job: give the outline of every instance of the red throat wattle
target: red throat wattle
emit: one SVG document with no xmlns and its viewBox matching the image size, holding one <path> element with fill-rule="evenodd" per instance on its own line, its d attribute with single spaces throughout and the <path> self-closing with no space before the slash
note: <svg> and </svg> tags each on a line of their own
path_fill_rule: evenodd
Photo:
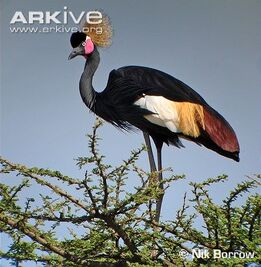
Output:
<svg viewBox="0 0 261 267">
<path fill-rule="evenodd" d="M 94 45 L 91 39 L 89 37 L 87 40 L 86 38 L 84 49 L 85 47 L 85 57 L 89 54 L 93 52 L 94 48 Z"/>
</svg>

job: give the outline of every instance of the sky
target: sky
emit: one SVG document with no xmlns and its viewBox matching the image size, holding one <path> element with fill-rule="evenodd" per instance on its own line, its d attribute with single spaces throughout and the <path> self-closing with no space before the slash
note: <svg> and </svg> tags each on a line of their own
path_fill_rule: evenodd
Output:
<svg viewBox="0 0 261 267">
<path fill-rule="evenodd" d="M 0 4 L 1 92 L 1 132 L 0 145 L 1 155 L 11 161 L 27 165 L 60 170 L 65 174 L 75 176 L 80 175 L 73 159 L 88 153 L 86 134 L 91 132 L 95 117 L 84 105 L 79 94 L 78 85 L 85 61 L 81 57 L 68 61 L 70 50 L 70 33 L 11 33 L 10 28 L 10 21 L 16 11 L 22 11 L 26 18 L 29 11 L 64 11 L 64 5 L 77 16 L 82 11 L 102 9 L 110 16 L 113 25 L 114 33 L 112 47 L 100 50 L 101 62 L 94 79 L 94 86 L 98 92 L 105 88 L 109 72 L 113 69 L 128 65 L 138 65 L 152 67 L 166 72 L 183 81 L 199 93 L 207 102 L 227 119 L 234 129 L 238 137 L 241 150 L 239 163 L 233 161 L 187 141 L 183 141 L 186 149 L 164 146 L 163 153 L 163 166 L 172 168 L 176 174 L 186 174 L 187 180 L 175 183 L 168 191 L 164 199 L 162 217 L 168 219 L 180 205 L 184 193 L 189 190 L 188 182 L 193 181 L 200 182 L 207 178 L 227 173 L 229 180 L 216 186 L 212 193 L 214 198 L 218 201 L 225 197 L 234 186 L 248 175 L 260 173 L 261 160 L 260 87 L 261 56 L 260 49 L 261 45 L 260 22 L 261 2 L 252 0 L 214 0 L 181 1 L 173 0 L 131 1 L 113 0 L 77 1 L 1 0 Z M 140 147 L 143 142 L 142 133 L 123 133 L 107 123 L 99 131 L 101 138 L 100 149 L 109 164 L 116 165 L 128 157 L 132 149 Z M 145 153 L 139 161 L 139 166 L 148 171 L 148 161 Z M 71 20 L 66 26 L 75 26 Z M 1 266 L 8 266 L 7 262 L 3 261 Z M 2 244 L 9 241 L 2 237 Z M 38 26 L 20 24 L 15 26 Z M 130 180 L 128 187 L 134 186 Z"/>
</svg>

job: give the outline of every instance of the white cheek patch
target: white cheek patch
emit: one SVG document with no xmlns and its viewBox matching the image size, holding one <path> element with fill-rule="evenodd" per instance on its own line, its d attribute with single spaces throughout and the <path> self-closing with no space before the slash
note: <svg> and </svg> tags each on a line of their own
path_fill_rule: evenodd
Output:
<svg viewBox="0 0 261 267">
<path fill-rule="evenodd" d="M 141 98 L 137 100 L 134 104 L 139 106 L 144 109 L 146 109 L 154 113 L 154 114 L 149 115 L 145 115 L 145 118 L 152 123 L 153 123 L 160 126 L 168 128 L 171 131 L 177 133 L 182 131 L 179 128 L 179 119 L 176 107 L 174 102 L 165 98 L 161 96 L 156 96 L 146 95 Z"/>
</svg>

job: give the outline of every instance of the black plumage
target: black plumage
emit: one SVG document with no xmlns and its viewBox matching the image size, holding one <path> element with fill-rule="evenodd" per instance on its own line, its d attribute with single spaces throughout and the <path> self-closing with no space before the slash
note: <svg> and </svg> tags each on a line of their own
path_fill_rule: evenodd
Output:
<svg viewBox="0 0 261 267">
<path fill-rule="evenodd" d="M 143 117 L 152 113 L 133 104 L 137 100 L 144 95 L 162 96 L 172 101 L 179 102 L 189 102 L 202 105 L 226 124 L 226 126 L 231 127 L 221 115 L 208 105 L 204 99 L 195 91 L 183 82 L 163 72 L 152 68 L 137 66 L 128 66 L 111 71 L 109 77 L 107 85 L 104 91 L 97 94 L 93 110 L 96 114 L 117 127 L 127 130 L 132 130 L 134 126 L 146 132 L 155 139 L 179 147 L 184 147 L 179 138 L 179 137 L 188 139 L 198 144 L 202 144 L 208 148 L 213 150 L 222 155 L 228 157 L 238 160 L 238 151 L 231 152 L 225 151 L 213 142 L 207 132 L 203 131 L 199 137 L 195 138 L 191 136 L 186 136 L 181 133 L 173 133 L 168 129 L 149 122 Z"/>
</svg>

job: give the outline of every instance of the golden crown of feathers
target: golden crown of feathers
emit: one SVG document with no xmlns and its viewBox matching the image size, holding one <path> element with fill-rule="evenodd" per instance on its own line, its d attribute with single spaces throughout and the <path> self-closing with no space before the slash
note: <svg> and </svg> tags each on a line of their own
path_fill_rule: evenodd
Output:
<svg viewBox="0 0 261 267">
<path fill-rule="evenodd" d="M 83 18 L 80 24 L 81 28 L 81 31 L 92 39 L 93 43 L 97 46 L 102 47 L 107 47 L 111 45 L 112 41 L 113 30 L 109 16 L 102 11 L 100 10 L 95 10 L 95 12 L 99 12 L 102 16 L 102 18 L 92 18 L 91 23 L 87 22 L 86 17 Z M 101 21 L 102 22 L 98 23 L 92 23 L 95 22 Z"/>
</svg>

